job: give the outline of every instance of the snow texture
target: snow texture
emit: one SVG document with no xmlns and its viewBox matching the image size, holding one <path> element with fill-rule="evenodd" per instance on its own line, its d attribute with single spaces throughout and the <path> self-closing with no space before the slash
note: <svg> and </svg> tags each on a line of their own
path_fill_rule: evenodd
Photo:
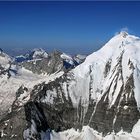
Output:
<svg viewBox="0 0 140 140">
<path fill-rule="evenodd" d="M 88 126 L 84 126 L 81 132 L 72 128 L 72 129 L 67 130 L 63 132 L 57 133 L 53 131 L 52 130 L 51 136 L 51 140 L 140 140 L 140 119 L 135 126 L 133 128 L 132 132 L 130 133 L 125 132 L 122 130 L 116 134 L 113 132 L 105 136 L 102 136 L 102 133 L 99 133 Z M 49 140 L 47 139 L 42 139 L 45 140 Z"/>
</svg>

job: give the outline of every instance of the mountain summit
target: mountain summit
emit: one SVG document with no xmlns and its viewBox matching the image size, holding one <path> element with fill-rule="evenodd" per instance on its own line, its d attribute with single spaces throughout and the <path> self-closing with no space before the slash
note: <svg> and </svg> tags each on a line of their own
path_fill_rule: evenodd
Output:
<svg viewBox="0 0 140 140">
<path fill-rule="evenodd" d="M 95 52 L 87 57 L 85 61 L 80 65 L 66 74 L 61 77 L 51 84 L 51 89 L 48 85 L 44 90 L 40 91 L 40 93 L 46 91 L 46 94 L 41 95 L 41 94 L 38 95 L 40 99 L 40 104 L 42 103 L 49 104 L 48 100 L 51 98 L 52 110 L 58 110 L 64 112 L 61 116 L 66 124 L 59 124 L 63 130 L 67 129 L 70 127 L 79 128 L 84 125 L 88 125 L 93 128 L 100 132 L 107 133 L 113 131 L 117 132 L 122 129 L 129 132 L 132 130 L 133 125 L 137 122 L 139 118 L 140 97 L 139 90 L 140 92 L 139 80 L 140 82 L 139 72 L 139 68 L 140 56 L 139 58 L 140 50 L 140 38 L 128 34 L 123 32 L 115 36 L 104 45 L 99 51 Z M 66 115 L 63 109 L 58 106 L 56 102 L 61 99 L 61 104 L 64 104 L 66 110 L 70 110 L 70 108 L 73 108 L 72 112 L 70 111 Z M 69 127 L 65 126 L 68 122 L 71 123 Z M 48 91 L 57 91 L 58 88 L 60 92 L 52 92 Z M 71 116 L 68 121 L 68 115 Z M 50 120 L 49 125 L 52 126 L 51 122 Z M 55 124 L 54 128 L 55 130 L 57 126 Z M 47 119 L 51 120 L 50 116 Z M 50 98 L 46 101 L 46 100 L 47 98 Z"/>
</svg>

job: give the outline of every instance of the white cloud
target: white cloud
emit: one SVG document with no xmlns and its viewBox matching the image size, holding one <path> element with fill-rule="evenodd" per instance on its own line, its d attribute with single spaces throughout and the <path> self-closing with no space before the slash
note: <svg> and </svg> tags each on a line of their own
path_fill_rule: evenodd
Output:
<svg viewBox="0 0 140 140">
<path fill-rule="evenodd" d="M 122 28 L 121 28 L 119 32 L 117 32 L 119 31 L 115 32 L 115 36 L 116 35 L 123 31 L 128 32 L 129 32 L 129 31 L 128 27 L 124 27 Z"/>
<path fill-rule="evenodd" d="M 122 31 L 129 32 L 129 31 L 128 27 L 123 27 L 123 29 L 122 27 L 120 31 Z"/>
</svg>

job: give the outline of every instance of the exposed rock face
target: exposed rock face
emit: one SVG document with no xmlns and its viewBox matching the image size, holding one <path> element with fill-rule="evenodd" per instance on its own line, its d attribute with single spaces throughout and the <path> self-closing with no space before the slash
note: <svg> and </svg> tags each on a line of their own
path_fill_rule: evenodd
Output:
<svg viewBox="0 0 140 140">
<path fill-rule="evenodd" d="M 24 108 L 21 108 L 18 112 L 14 112 L 14 111 L 6 116 L 3 120 L 0 121 L 0 127 L 1 131 L 0 132 L 1 132 L 0 139 L 3 140 L 10 140 L 8 139 L 17 140 L 22 140 L 23 138 L 23 133 L 26 128 L 27 128 L 27 124 L 26 119 Z"/>
<path fill-rule="evenodd" d="M 51 74 L 62 70 L 64 71 L 68 71 L 72 69 L 81 63 L 84 62 L 85 59 L 83 58 L 77 58 L 76 60 L 69 56 L 58 51 L 55 51 L 47 55 L 47 57 L 36 57 L 33 59 L 27 59 L 26 61 L 24 60 L 23 62 L 19 62 L 18 65 L 20 65 L 29 70 L 35 73 L 39 74 L 46 73 Z M 31 53 L 30 55 L 32 56 Z"/>
<path fill-rule="evenodd" d="M 34 72 L 35 73 L 42 74 L 40 73 L 44 73 L 48 72 L 46 73 L 51 74 L 57 71 L 59 71 L 63 69 L 63 61 L 61 57 L 60 58 L 60 53 L 56 51 L 54 52 L 49 56 L 48 57 L 48 58 L 37 59 L 30 61 L 26 61 L 21 64 L 24 67 L 29 70 Z"/>
</svg>

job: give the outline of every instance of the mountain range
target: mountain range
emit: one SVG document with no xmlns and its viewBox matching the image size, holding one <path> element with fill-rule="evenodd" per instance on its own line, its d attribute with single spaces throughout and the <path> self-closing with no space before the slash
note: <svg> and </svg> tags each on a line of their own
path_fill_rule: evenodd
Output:
<svg viewBox="0 0 140 140">
<path fill-rule="evenodd" d="M 1 50 L 0 55 L 0 130 L 1 134 L 0 136 L 2 140 L 7 140 L 11 139 L 16 140 L 93 140 L 140 140 L 140 68 L 140 38 L 123 31 L 109 40 L 102 48 L 86 57 L 82 55 L 78 55 L 73 57 L 61 52 L 55 51 L 49 54 L 42 49 L 35 49 L 30 53 L 12 58 L 6 54 Z"/>
</svg>

